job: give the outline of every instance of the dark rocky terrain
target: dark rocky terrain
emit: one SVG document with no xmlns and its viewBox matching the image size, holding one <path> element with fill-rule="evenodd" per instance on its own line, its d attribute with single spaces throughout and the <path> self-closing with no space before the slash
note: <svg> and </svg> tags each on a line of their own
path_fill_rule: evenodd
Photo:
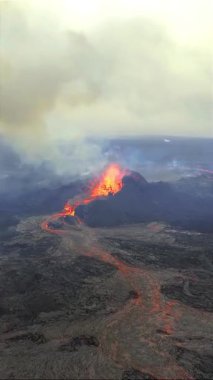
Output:
<svg viewBox="0 0 213 380">
<path fill-rule="evenodd" d="M 40 229 L 40 217 L 23 218 L 8 226 L 14 233 L 9 240 L 2 238 L 0 257 L 0 318 L 1 322 L 0 345 L 0 378 L 18 378 L 121 379 L 180 379 L 184 378 L 205 379 L 212 378 L 212 342 L 213 338 L 212 295 L 211 291 L 213 258 L 213 235 L 179 230 L 158 222 L 117 227 L 92 229 L 85 226 L 66 225 L 69 232 L 64 236 L 50 235 Z"/>
<path fill-rule="evenodd" d="M 51 234 L 41 229 L 41 223 L 49 214 L 62 210 L 65 201 L 84 191 L 85 183 L 81 180 L 71 183 L 54 176 L 49 167 L 33 169 L 29 164 L 24 166 L 16 157 L 0 149 L 1 186 L 0 207 L 0 379 L 114 379 L 118 380 L 173 379 L 212 379 L 213 310 L 212 295 L 213 260 L 213 175 L 193 175 L 191 167 L 198 165 L 211 168 L 212 141 L 173 141 L 165 146 L 161 139 L 142 142 L 115 141 L 107 148 L 112 158 L 126 165 L 138 156 L 138 161 L 133 167 L 141 169 L 142 161 L 147 181 L 141 175 L 126 177 L 121 191 L 114 196 L 78 207 L 77 213 L 86 224 L 79 224 L 75 218 L 69 216 L 48 222 L 51 228 L 62 234 Z M 156 182 L 155 175 L 162 168 L 167 170 L 166 182 Z M 184 170 L 191 176 L 170 182 L 170 177 L 180 178 Z"/>
</svg>

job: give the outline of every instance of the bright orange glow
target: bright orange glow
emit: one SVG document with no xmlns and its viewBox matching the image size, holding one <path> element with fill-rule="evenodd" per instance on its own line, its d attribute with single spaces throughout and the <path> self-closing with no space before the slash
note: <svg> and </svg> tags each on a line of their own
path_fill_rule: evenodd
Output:
<svg viewBox="0 0 213 380">
<path fill-rule="evenodd" d="M 94 180 L 90 187 L 90 190 L 88 196 L 81 200 L 76 201 L 73 205 L 69 204 L 68 202 L 65 204 L 63 212 L 64 216 L 70 215 L 71 216 L 75 216 L 75 212 L 76 208 L 80 205 L 87 204 L 96 199 L 100 197 L 105 197 L 111 194 L 115 194 L 122 189 L 122 179 L 126 172 L 117 164 L 110 164 L 97 180 Z"/>
<path fill-rule="evenodd" d="M 98 183 L 92 188 L 91 193 L 91 198 L 108 196 L 110 194 L 114 194 L 121 190 L 122 186 L 122 179 L 124 175 L 124 171 L 121 169 L 119 165 L 115 164 L 111 164 L 104 172 L 101 176 L 101 177 Z"/>
<path fill-rule="evenodd" d="M 67 202 L 64 206 L 64 214 L 66 215 L 70 215 L 74 216 L 75 212 L 74 207 Z"/>
<path fill-rule="evenodd" d="M 110 164 L 102 174 L 99 178 L 93 181 L 90 187 L 89 194 L 83 199 L 75 200 L 73 204 L 66 202 L 62 212 L 52 215 L 49 221 L 53 222 L 57 220 L 62 217 L 71 216 L 75 216 L 75 212 L 76 208 L 80 205 L 85 205 L 100 197 L 106 197 L 110 194 L 115 194 L 122 189 L 122 178 L 127 172 L 122 169 L 118 164 Z M 49 225 L 47 221 L 42 222 L 42 228 L 47 231 L 58 234 L 62 234 L 63 230 L 52 229 Z"/>
</svg>

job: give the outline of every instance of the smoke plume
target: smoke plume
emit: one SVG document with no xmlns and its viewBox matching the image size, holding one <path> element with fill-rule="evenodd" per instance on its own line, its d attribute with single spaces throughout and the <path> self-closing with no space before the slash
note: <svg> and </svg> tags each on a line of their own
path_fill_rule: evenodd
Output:
<svg viewBox="0 0 213 380">
<path fill-rule="evenodd" d="M 101 144 L 88 142 L 88 137 L 98 137 L 158 135 L 213 136 L 212 127 L 211 95 L 212 89 L 210 84 L 211 70 L 211 53 L 208 41 L 178 42 L 162 20 L 141 15 L 127 19 L 117 18 L 110 21 L 103 22 L 97 27 L 87 31 L 72 27 L 72 23 L 65 26 L 57 15 L 36 5 L 36 2 L 1 2 L 1 41 L 2 45 L 0 53 L 1 73 L 1 112 L 0 131 L 20 152 L 31 160 L 49 160 L 56 165 L 57 170 L 86 171 L 97 165 L 101 167 L 107 159 L 102 156 Z"/>
</svg>

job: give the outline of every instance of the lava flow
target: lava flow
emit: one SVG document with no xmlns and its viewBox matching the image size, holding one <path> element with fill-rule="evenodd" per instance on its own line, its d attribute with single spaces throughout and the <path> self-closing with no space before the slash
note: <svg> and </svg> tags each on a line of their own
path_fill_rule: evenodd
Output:
<svg viewBox="0 0 213 380">
<path fill-rule="evenodd" d="M 48 221 L 44 221 L 41 225 L 42 229 L 55 234 L 63 234 L 65 231 L 57 229 L 56 228 L 52 229 L 49 225 L 50 222 L 56 222 L 60 218 L 68 216 L 75 216 L 76 208 L 80 205 L 84 205 L 89 203 L 98 198 L 105 197 L 111 194 L 113 195 L 120 191 L 122 187 L 122 179 L 125 174 L 127 174 L 127 171 L 122 169 L 118 164 L 113 163 L 109 165 L 101 175 L 101 176 L 93 181 L 89 187 L 89 191 L 85 198 L 80 200 L 76 200 L 72 205 L 68 202 L 65 203 L 63 211 L 60 212 L 51 216 Z"/>
<path fill-rule="evenodd" d="M 162 378 L 162 372 L 165 379 L 177 378 L 186 379 L 193 379 L 170 355 L 166 350 L 162 350 L 162 343 L 166 346 L 170 347 L 170 340 L 167 338 L 172 335 L 180 315 L 176 301 L 165 301 L 161 296 L 160 285 L 154 274 L 145 268 L 126 264 L 114 256 L 110 251 L 103 249 L 99 242 L 95 231 L 83 225 L 80 227 L 80 235 L 82 238 L 77 240 L 77 246 L 82 255 L 95 258 L 116 268 L 122 276 L 130 290 L 131 295 L 127 300 L 123 308 L 114 312 L 109 314 L 100 335 L 100 350 L 114 361 L 118 367 L 123 368 L 127 366 L 135 369 L 143 373 L 145 371 L 154 378 L 158 379 Z M 75 217 L 76 222 L 82 224 L 76 215 L 76 208 L 80 205 L 87 204 L 98 198 L 114 195 L 122 189 L 123 184 L 122 180 L 124 175 L 128 172 L 121 169 L 119 165 L 115 164 L 110 164 L 98 179 L 93 181 L 89 187 L 88 195 L 83 199 L 75 201 L 71 204 L 67 201 L 62 212 L 52 215 L 48 220 L 43 222 L 42 227 L 46 231 L 57 234 L 63 234 L 68 231 L 61 229 L 57 229 L 57 225 L 59 218 L 63 223 L 65 216 L 70 216 Z M 130 343 L 126 337 L 132 337 L 131 346 L 131 350 L 129 349 Z M 144 353 L 144 347 L 146 347 L 145 356 Z M 153 361 L 148 357 L 153 357 Z M 156 333 L 157 330 L 162 333 Z"/>
</svg>

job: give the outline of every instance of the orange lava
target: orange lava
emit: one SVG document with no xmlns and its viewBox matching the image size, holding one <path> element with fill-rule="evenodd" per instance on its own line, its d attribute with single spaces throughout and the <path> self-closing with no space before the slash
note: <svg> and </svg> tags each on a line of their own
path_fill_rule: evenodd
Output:
<svg viewBox="0 0 213 380">
<path fill-rule="evenodd" d="M 42 229 L 55 234 L 60 233 L 58 234 L 62 234 L 66 231 L 56 229 L 52 229 L 49 225 L 49 222 L 54 221 L 62 217 L 69 216 L 75 216 L 76 208 L 80 205 L 85 205 L 89 203 L 98 198 L 105 197 L 111 194 L 113 195 L 120 191 L 122 187 L 122 178 L 127 172 L 121 168 L 118 164 L 112 163 L 105 170 L 98 179 L 95 179 L 90 186 L 89 192 L 84 199 L 78 200 L 71 204 L 67 201 L 64 206 L 64 208 L 62 212 L 55 214 L 47 221 L 44 221 L 41 225 Z"/>
<path fill-rule="evenodd" d="M 112 164 L 108 166 L 108 167 L 101 176 L 100 180 L 96 183 L 94 185 L 92 189 L 91 190 L 91 196 L 92 198 L 109 196 L 107 195 L 111 194 L 115 195 L 114 194 L 121 190 L 122 186 L 122 179 L 125 174 L 125 173 L 118 164 Z"/>
<path fill-rule="evenodd" d="M 74 207 L 67 202 L 64 206 L 64 213 L 65 215 L 69 215 L 74 216 L 75 212 L 75 211 Z"/>
<path fill-rule="evenodd" d="M 110 164 L 97 180 L 94 180 L 91 184 L 89 193 L 83 200 L 77 201 L 72 205 L 67 202 L 64 207 L 64 213 L 67 215 L 75 216 L 75 212 L 76 208 L 80 205 L 87 204 L 91 202 L 95 199 L 108 196 L 110 194 L 115 194 L 122 189 L 122 179 L 126 172 L 117 164 Z"/>
<path fill-rule="evenodd" d="M 88 196 L 81 201 L 77 201 L 72 207 L 71 205 L 72 212 L 73 213 L 69 215 L 75 215 L 75 211 L 76 207 L 82 204 L 87 204 L 91 202 L 95 199 L 102 197 L 106 197 L 111 194 L 113 195 L 120 191 L 122 187 L 122 179 L 126 172 L 117 164 L 110 164 L 103 173 L 102 173 L 100 177 L 92 182 Z M 69 206 L 68 202 L 65 207 Z"/>
</svg>

